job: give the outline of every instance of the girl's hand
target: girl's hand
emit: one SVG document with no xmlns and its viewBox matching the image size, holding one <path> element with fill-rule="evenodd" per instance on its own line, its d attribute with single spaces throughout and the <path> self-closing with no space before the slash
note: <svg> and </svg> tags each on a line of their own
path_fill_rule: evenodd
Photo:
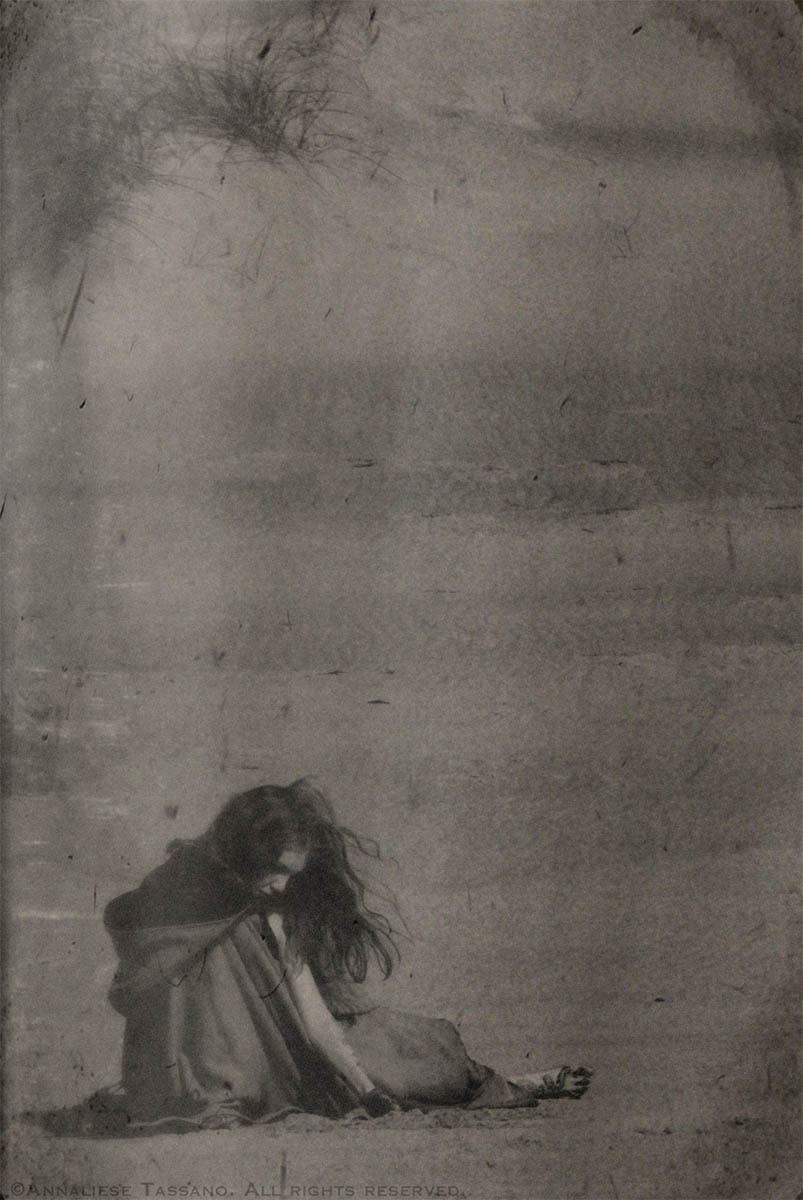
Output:
<svg viewBox="0 0 803 1200">
<path fill-rule="evenodd" d="M 371 1118 L 380 1117 L 393 1112 L 400 1112 L 401 1109 L 397 1102 L 379 1089 L 375 1088 L 361 1096 L 360 1102 Z"/>
</svg>

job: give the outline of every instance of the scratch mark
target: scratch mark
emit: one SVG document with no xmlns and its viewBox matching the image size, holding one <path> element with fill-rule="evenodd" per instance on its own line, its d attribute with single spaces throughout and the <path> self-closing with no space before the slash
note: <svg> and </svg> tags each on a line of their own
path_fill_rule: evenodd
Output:
<svg viewBox="0 0 803 1200">
<path fill-rule="evenodd" d="M 93 891 L 93 912 L 97 910 L 97 883 L 95 883 Z"/>
<path fill-rule="evenodd" d="M 136 336 L 132 339 L 128 351 L 129 357 L 135 345 L 138 340 Z"/>
<path fill-rule="evenodd" d="M 323 319 L 324 321 L 326 320 L 333 310 L 331 306 L 327 309 Z"/>
<path fill-rule="evenodd" d="M 377 705 L 390 705 L 390 701 L 383 699 L 374 699 L 367 701 L 368 704 Z"/>
<path fill-rule="evenodd" d="M 690 784 L 702 772 L 711 760 L 718 749 L 720 743 L 714 743 L 707 754 L 703 758 L 693 772 L 687 777 L 686 782 Z"/>
<path fill-rule="evenodd" d="M 621 512 L 630 512 L 635 510 L 635 505 L 629 506 L 615 506 L 607 508 L 592 509 L 590 512 L 580 515 L 609 515 Z"/>
<path fill-rule="evenodd" d="M 561 403 L 559 407 L 559 412 L 562 412 L 567 403 L 572 402 L 574 398 L 570 395 L 567 395 Z"/>
<path fill-rule="evenodd" d="M 286 977 L 287 968 L 284 967 L 280 978 L 276 985 L 266 993 L 260 994 L 259 999 L 265 999 L 275 994 L 278 989 L 284 981 Z"/>
<path fill-rule="evenodd" d="M 86 405 L 86 398 L 83 398 L 81 402 L 78 407 L 79 407 L 79 410 L 83 410 Z"/>
<path fill-rule="evenodd" d="M 85 261 L 67 318 L 64 329 L 61 335 L 59 349 L 63 348 L 73 322 L 84 284 L 87 268 L 87 264 Z"/>
<path fill-rule="evenodd" d="M 615 1200 L 619 1200 L 619 1195 L 612 1173 L 609 1172 L 609 1178 L 613 1192 Z"/>
<path fill-rule="evenodd" d="M 618 250 L 612 257 L 616 259 L 626 260 L 632 258 L 640 258 L 641 254 L 634 251 L 630 236 L 630 233 L 638 222 L 640 218 L 640 208 L 639 208 L 630 224 L 621 226 L 613 231 L 614 241 Z"/>
<path fill-rule="evenodd" d="M 437 206 L 438 202 L 439 194 L 439 190 L 437 186 L 433 190 L 433 206 Z"/>
<path fill-rule="evenodd" d="M 382 152 L 378 159 L 370 161 L 374 161 L 374 168 L 369 177 L 372 181 L 381 167 L 383 167 L 384 160 L 388 154 L 388 150 Z"/>
<path fill-rule="evenodd" d="M 643 25 L 638 25 L 637 27 L 632 30 L 632 36 L 636 35 L 637 34 L 643 29 Z"/>
<path fill-rule="evenodd" d="M 285 1197 L 285 1192 L 287 1180 L 287 1155 L 286 1150 L 282 1150 L 280 1166 L 280 1196 Z"/>
<path fill-rule="evenodd" d="M 125 393 L 127 401 L 129 402 L 133 401 L 135 394 L 136 393 L 132 391 L 131 393 L 127 392 Z"/>
<path fill-rule="evenodd" d="M 354 460 L 350 463 L 353 469 L 368 468 L 372 467 L 376 464 L 376 460 L 363 459 L 361 460 Z"/>
<path fill-rule="evenodd" d="M 291 631 L 293 627 L 290 614 L 289 609 L 286 609 L 285 619 L 284 623 L 286 627 Z"/>
<path fill-rule="evenodd" d="M 506 89 L 502 86 L 501 91 L 502 103 L 504 107 L 507 107 Z"/>
<path fill-rule="evenodd" d="M 726 536 L 727 556 L 729 568 L 731 571 L 735 571 L 735 553 L 730 523 L 726 523 Z"/>
<path fill-rule="evenodd" d="M 221 774 L 226 774 L 229 755 L 229 733 L 226 720 L 226 709 L 228 697 L 228 687 L 224 687 L 218 708 L 219 714 L 219 725 L 221 732 L 220 764 L 219 769 Z"/>
<path fill-rule="evenodd" d="M 3 497 L 2 504 L 0 504 L 0 520 L 2 520 L 6 505 L 7 493 L 5 493 Z"/>
<path fill-rule="evenodd" d="M 193 963 L 190 963 L 186 972 L 176 981 L 164 973 L 160 960 L 157 957 L 160 973 L 170 986 L 176 988 L 180 987 L 189 976 Z M 207 948 L 203 948 L 201 966 L 198 977 L 199 979 L 203 973 L 207 956 Z"/>
<path fill-rule="evenodd" d="M 258 53 L 257 58 L 261 61 L 265 59 L 271 48 L 271 40 L 272 39 L 268 38 L 261 49 Z"/>
<path fill-rule="evenodd" d="M 270 230 L 270 225 L 265 225 L 258 235 L 250 242 L 241 270 L 242 276 L 252 282 L 257 282 L 259 276 Z M 256 255 L 249 266 L 247 260 L 259 240 L 259 247 Z M 269 299 L 274 294 L 277 285 L 273 285 L 265 295 L 264 299 Z M 222 176 L 221 183 L 226 178 Z"/>
<path fill-rule="evenodd" d="M 628 465 L 628 460 L 624 460 L 616 458 L 612 458 L 608 459 L 593 459 L 592 462 L 597 465 L 605 466 L 618 465 Z"/>
</svg>

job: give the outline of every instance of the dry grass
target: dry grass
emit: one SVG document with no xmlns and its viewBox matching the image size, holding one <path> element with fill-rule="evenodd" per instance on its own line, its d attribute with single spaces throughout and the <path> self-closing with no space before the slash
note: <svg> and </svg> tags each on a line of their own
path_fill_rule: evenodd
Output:
<svg viewBox="0 0 803 1200">
<path fill-rule="evenodd" d="M 196 143 L 215 141 L 230 152 L 239 147 L 269 164 L 288 160 L 307 168 L 335 149 L 352 155 L 361 153 L 349 105 L 362 84 L 340 34 L 342 12 L 339 0 L 318 0 L 265 6 L 267 25 L 256 23 L 252 29 L 208 30 L 201 42 L 190 49 L 156 43 L 145 10 L 108 0 L 103 9 L 79 3 L 38 48 L 21 99 L 23 110 L 17 121 L 25 139 L 15 151 L 19 164 L 14 228 L 6 230 L 9 253 L 28 258 L 40 254 L 48 266 L 57 268 L 65 251 L 110 221 L 133 224 L 131 200 L 148 185 L 180 183 L 175 165 Z"/>
<path fill-rule="evenodd" d="M 162 68 L 162 82 L 145 109 L 163 120 L 163 130 L 252 148 L 270 161 L 283 155 L 298 160 L 316 160 L 331 146 L 352 140 L 344 133 L 323 125 L 323 117 L 349 116 L 343 105 L 348 95 L 347 64 L 335 37 L 340 5 L 314 8 L 302 22 L 291 22 L 276 36 L 225 45 L 219 53 L 203 57 L 198 51 L 181 54 L 169 50 Z"/>
</svg>

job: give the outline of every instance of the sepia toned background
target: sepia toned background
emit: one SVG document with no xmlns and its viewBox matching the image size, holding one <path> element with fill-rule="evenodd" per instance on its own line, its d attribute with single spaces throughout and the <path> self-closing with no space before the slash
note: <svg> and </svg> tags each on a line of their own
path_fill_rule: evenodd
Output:
<svg viewBox="0 0 803 1200">
<path fill-rule="evenodd" d="M 411 936 L 382 1001 L 456 1020 L 472 1052 L 508 1072 L 582 1061 L 597 1073 L 584 1102 L 509 1129 L 328 1131 L 291 1140 L 298 1182 L 456 1183 L 472 1198 L 795 1196 L 798 1167 L 799 875 L 800 12 L 790 3 L 350 3 L 341 8 L 263 3 L 29 1 L 5 6 L 3 413 L 5 904 L 7 976 L 6 1102 L 12 1112 L 71 1104 L 119 1077 L 121 1022 L 104 998 L 114 967 L 101 909 L 160 861 L 170 838 L 198 834 L 230 793 L 312 774 L 350 826 L 379 840 L 387 858 L 376 878 L 394 891 Z M 316 155 L 268 155 L 247 139 L 180 125 L 164 80 L 177 63 L 218 61 L 233 47 L 248 59 L 333 16 L 319 49 L 334 84 Z M 59 1142 L 20 1122 L 9 1142 L 11 1179 L 128 1180 L 148 1157 L 169 1181 L 214 1169 L 235 1187 L 267 1153 L 253 1132 L 136 1144 Z"/>
</svg>

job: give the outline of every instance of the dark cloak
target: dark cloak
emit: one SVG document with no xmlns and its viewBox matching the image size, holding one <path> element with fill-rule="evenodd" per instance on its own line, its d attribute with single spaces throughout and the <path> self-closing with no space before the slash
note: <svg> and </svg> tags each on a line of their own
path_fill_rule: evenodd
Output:
<svg viewBox="0 0 803 1200">
<path fill-rule="evenodd" d="M 361 1107 L 357 1093 L 311 1042 L 294 999 L 267 916 L 276 902 L 251 888 L 199 841 L 180 843 L 167 860 L 134 889 L 109 903 L 104 918 L 120 961 L 108 998 L 126 1021 L 123 1052 L 124 1105 L 132 1123 L 175 1121 L 206 1127 L 269 1119 L 296 1110 L 337 1118 Z M 512 1107 L 535 1103 L 525 1090 L 471 1059 L 452 1023 L 377 1006 L 361 1009 L 356 1003 L 336 1004 L 321 990 L 367 1075 L 404 1108 L 427 1106 Z"/>
</svg>

